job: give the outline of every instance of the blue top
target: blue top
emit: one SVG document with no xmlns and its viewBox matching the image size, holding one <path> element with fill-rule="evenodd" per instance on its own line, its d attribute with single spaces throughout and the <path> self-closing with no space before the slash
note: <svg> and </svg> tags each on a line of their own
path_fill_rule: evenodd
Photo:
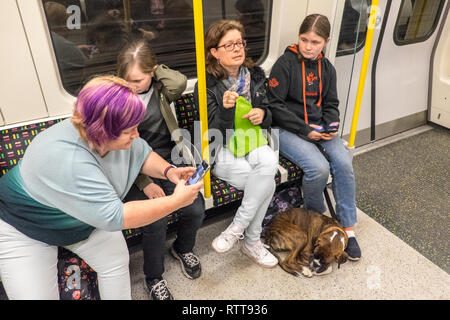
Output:
<svg viewBox="0 0 450 320">
<path fill-rule="evenodd" d="M 66 246 L 86 239 L 95 228 L 111 231 L 120 231 L 123 226 L 123 205 L 122 200 L 128 192 L 152 149 L 142 138 L 134 139 L 130 149 L 111 151 L 102 158 L 83 141 L 68 118 L 38 134 L 29 145 L 21 162 L 0 178 L 0 218 L 31 238 L 53 245 Z"/>
</svg>

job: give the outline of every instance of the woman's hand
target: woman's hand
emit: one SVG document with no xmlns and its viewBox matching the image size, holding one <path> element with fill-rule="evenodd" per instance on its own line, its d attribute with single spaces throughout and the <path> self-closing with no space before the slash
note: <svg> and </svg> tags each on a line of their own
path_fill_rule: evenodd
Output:
<svg viewBox="0 0 450 320">
<path fill-rule="evenodd" d="M 235 92 L 230 91 L 226 91 L 223 96 L 223 105 L 225 109 L 229 109 L 234 107 L 236 103 L 236 101 L 239 97 L 239 94 Z"/>
<path fill-rule="evenodd" d="M 257 125 L 262 124 L 265 113 L 263 109 L 257 108 L 252 108 L 247 114 L 242 117 L 244 119 L 249 119 L 253 125 Z"/>
<path fill-rule="evenodd" d="M 167 171 L 167 179 L 177 185 L 180 180 L 184 180 L 187 181 L 194 173 L 196 169 L 195 167 L 182 167 L 178 168 L 172 168 Z"/>
<path fill-rule="evenodd" d="M 148 198 L 151 199 L 163 197 L 165 196 L 165 194 L 163 190 L 160 186 L 155 183 L 150 183 L 150 184 L 146 186 L 143 190 L 143 191 Z"/>
<path fill-rule="evenodd" d="M 201 180 L 196 183 L 192 185 L 186 185 L 186 180 L 180 179 L 176 186 L 172 195 L 171 196 L 180 206 L 180 208 L 187 206 L 193 203 L 197 197 L 200 191 L 203 186 L 203 180 Z"/>
</svg>

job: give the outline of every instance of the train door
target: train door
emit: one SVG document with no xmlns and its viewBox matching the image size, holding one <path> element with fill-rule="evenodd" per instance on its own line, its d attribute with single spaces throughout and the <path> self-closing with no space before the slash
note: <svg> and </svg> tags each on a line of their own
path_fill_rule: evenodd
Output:
<svg viewBox="0 0 450 320">
<path fill-rule="evenodd" d="M 337 78 L 338 96 L 340 101 L 341 135 L 346 140 L 348 139 L 357 91 L 357 86 L 362 64 L 367 28 L 367 24 L 370 12 L 371 0 L 345 0 L 341 21 L 335 60 L 334 64 L 337 72 Z M 366 78 L 365 87 L 358 123 L 358 132 L 355 143 L 357 147 L 370 141 L 370 94 L 371 80 L 368 75 Z M 377 23 L 374 32 L 373 44 L 378 40 L 380 21 L 385 8 L 381 2 L 377 14 Z M 372 47 L 371 62 L 373 56 L 374 44 Z M 370 74 L 371 66 L 369 64 L 368 74 Z"/>
<path fill-rule="evenodd" d="M 387 0 L 379 3 L 370 59 L 365 85 L 355 145 L 359 146 L 425 124 L 427 119 L 428 94 L 430 59 L 437 33 L 435 31 L 445 16 L 443 9 L 446 1 L 409 0 L 395 1 Z M 371 0 L 346 0 L 345 5 L 335 64 L 338 75 L 338 89 L 344 139 L 349 132 L 356 95 L 357 85 L 361 67 L 366 29 Z"/>
<path fill-rule="evenodd" d="M 378 140 L 421 125 L 426 123 L 427 115 L 427 105 L 430 59 L 437 32 L 435 31 L 441 20 L 445 0 L 434 1 L 422 0 L 389 1 L 390 6 L 386 19 L 386 27 L 375 57 L 376 68 L 373 72 L 375 80 L 373 90 L 375 90 L 372 108 L 371 140 Z"/>
<path fill-rule="evenodd" d="M 448 15 L 450 3 L 447 3 L 447 5 L 444 16 L 447 17 L 445 23 L 442 23 L 439 30 L 438 39 L 433 52 L 431 63 L 430 77 L 431 83 L 429 97 L 429 120 L 440 125 L 450 128 L 450 45 L 450 19 Z"/>
</svg>

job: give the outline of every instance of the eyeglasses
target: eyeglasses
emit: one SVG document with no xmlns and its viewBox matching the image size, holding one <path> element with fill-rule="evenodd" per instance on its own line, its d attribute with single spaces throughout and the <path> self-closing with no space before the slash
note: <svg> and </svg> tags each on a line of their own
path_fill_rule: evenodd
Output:
<svg viewBox="0 0 450 320">
<path fill-rule="evenodd" d="M 246 47 L 246 40 L 242 40 L 235 43 L 229 43 L 216 47 L 218 49 L 222 47 L 227 51 L 230 52 L 234 50 L 235 48 L 235 46 L 239 49 Z"/>
</svg>

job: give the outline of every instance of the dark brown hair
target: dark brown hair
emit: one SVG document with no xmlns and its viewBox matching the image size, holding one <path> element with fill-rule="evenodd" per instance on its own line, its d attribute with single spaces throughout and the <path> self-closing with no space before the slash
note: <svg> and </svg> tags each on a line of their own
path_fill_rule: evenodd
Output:
<svg viewBox="0 0 450 320">
<path fill-rule="evenodd" d="M 327 17 L 323 15 L 319 14 L 311 14 L 306 17 L 303 21 L 300 27 L 299 31 L 299 35 L 312 31 L 327 41 L 330 36 L 330 32 L 331 28 L 330 23 Z"/>
<path fill-rule="evenodd" d="M 206 71 L 211 74 L 215 77 L 219 79 L 224 79 L 228 77 L 228 72 L 223 68 L 215 57 L 210 52 L 212 48 L 216 48 L 219 44 L 221 39 L 223 38 L 228 31 L 234 30 L 238 30 L 241 34 L 243 39 L 245 35 L 244 28 L 240 22 L 232 20 L 221 20 L 215 22 L 209 26 L 205 36 L 205 55 Z M 246 58 L 243 63 L 244 67 L 251 68 L 255 65 L 251 59 L 251 58 Z"/>
<path fill-rule="evenodd" d="M 152 50 L 145 40 L 139 40 L 130 43 L 124 47 L 118 57 L 117 64 L 117 74 L 120 78 L 126 79 L 131 68 L 132 67 L 137 64 L 140 69 L 143 73 L 148 74 L 152 73 L 155 69 L 157 63 L 156 58 Z"/>
</svg>

